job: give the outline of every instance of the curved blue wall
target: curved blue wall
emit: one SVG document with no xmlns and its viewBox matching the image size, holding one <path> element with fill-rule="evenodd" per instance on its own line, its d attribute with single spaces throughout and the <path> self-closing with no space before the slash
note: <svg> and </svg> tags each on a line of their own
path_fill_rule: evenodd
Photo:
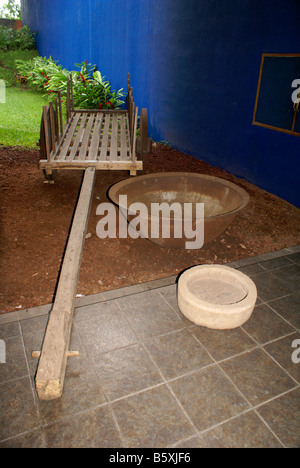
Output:
<svg viewBox="0 0 300 468">
<path fill-rule="evenodd" d="M 29 0 L 22 0 L 22 21 L 38 33 L 38 49 L 41 55 L 51 56 L 68 68 L 74 68 L 74 63 L 84 60 L 97 64 L 98 68 L 111 82 L 114 89 L 126 88 L 127 72 L 131 73 L 135 99 L 138 108 L 147 107 L 150 121 L 150 132 L 155 140 L 166 140 L 174 147 L 227 170 L 299 206 L 300 198 L 298 186 L 300 173 L 299 166 L 300 141 L 299 137 L 252 125 L 253 114 L 262 53 L 300 53 L 300 4 L 298 0 L 171 0 Z"/>
</svg>

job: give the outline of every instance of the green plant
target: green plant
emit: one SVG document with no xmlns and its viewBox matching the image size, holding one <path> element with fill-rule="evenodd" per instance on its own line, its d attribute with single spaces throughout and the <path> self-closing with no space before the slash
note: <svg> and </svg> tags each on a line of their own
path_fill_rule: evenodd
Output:
<svg viewBox="0 0 300 468">
<path fill-rule="evenodd" d="M 23 50 L 19 49 L 17 50 L 5 51 L 0 49 L 0 79 L 5 80 L 7 86 L 19 86 L 16 80 L 16 76 L 18 73 L 16 66 L 15 61 L 21 59 L 25 61 L 31 60 L 39 53 L 35 50 Z"/>
<path fill-rule="evenodd" d="M 57 61 L 54 61 L 51 56 L 48 60 L 46 57 L 42 57 L 38 56 L 29 61 L 19 60 L 15 60 L 18 73 L 26 77 L 30 86 L 40 91 L 45 91 L 46 86 L 51 78 L 56 75 L 60 75 L 65 77 L 67 79 L 68 74 L 68 70 L 63 70 L 61 66 L 57 65 Z"/>
<path fill-rule="evenodd" d="M 2 26 L 0 26 L 0 49 L 7 50 L 15 50 L 19 49 L 26 50 L 35 49 L 36 45 L 36 32 L 32 33 L 28 27 L 24 25 L 20 30 L 16 30 Z"/>
<path fill-rule="evenodd" d="M 54 93 L 61 92 L 64 103 L 66 99 L 68 76 L 72 76 L 74 106 L 79 109 L 95 108 L 108 109 L 119 108 L 124 102 L 122 99 L 124 95 L 123 89 L 116 91 L 112 91 L 110 83 L 106 81 L 99 71 L 96 71 L 96 65 L 88 64 L 86 60 L 75 65 L 79 70 L 70 71 L 57 64 L 59 63 L 51 58 L 37 57 L 27 62 L 17 60 L 16 65 L 19 73 L 28 78 L 28 84 L 39 90 L 43 91 L 52 99 Z"/>
</svg>

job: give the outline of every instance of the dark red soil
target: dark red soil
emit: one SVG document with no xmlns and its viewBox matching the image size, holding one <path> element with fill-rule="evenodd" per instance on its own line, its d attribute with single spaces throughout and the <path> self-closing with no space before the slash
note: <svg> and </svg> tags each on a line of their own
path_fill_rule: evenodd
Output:
<svg viewBox="0 0 300 468">
<path fill-rule="evenodd" d="M 87 295 L 173 275 L 193 265 L 201 263 L 225 263 L 246 257 L 253 256 L 295 245 L 300 244 L 300 210 L 283 200 L 259 188 L 220 169 L 163 145 L 155 144 L 145 172 L 184 171 L 208 174 L 224 178 L 234 182 L 247 190 L 251 198 L 249 204 L 236 218 L 223 235 L 198 250 L 166 250 L 144 239 L 99 239 L 96 234 L 96 226 L 99 219 L 96 215 L 96 206 L 107 199 L 106 192 L 112 184 L 128 177 L 128 173 L 121 171 L 98 171 L 87 233 L 91 234 L 85 242 L 78 288 L 78 294 Z M 83 173 L 79 171 L 60 171 L 54 184 L 44 183 L 44 176 L 38 167 L 39 151 L 19 148 L 0 148 L 0 180 L 1 198 L 0 253 L 0 314 L 52 302 L 61 261 Z"/>
</svg>

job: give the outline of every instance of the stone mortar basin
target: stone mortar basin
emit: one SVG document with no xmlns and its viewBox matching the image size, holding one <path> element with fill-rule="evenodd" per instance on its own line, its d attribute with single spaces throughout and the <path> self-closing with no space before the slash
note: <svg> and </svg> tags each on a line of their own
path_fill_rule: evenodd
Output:
<svg viewBox="0 0 300 468">
<path fill-rule="evenodd" d="M 195 324 L 214 329 L 232 329 L 240 326 L 246 322 L 250 317 L 253 311 L 257 298 L 257 290 L 253 281 L 246 275 L 239 271 L 224 265 L 199 265 L 191 268 L 185 271 L 180 277 L 178 283 L 177 295 L 179 308 L 184 315 Z"/>
<path fill-rule="evenodd" d="M 151 236 L 151 222 L 161 222 L 163 215 L 156 219 L 151 215 L 151 203 L 166 203 L 170 205 L 175 202 L 181 205 L 183 214 L 185 202 L 193 205 L 193 212 L 191 220 L 194 232 L 197 226 L 196 209 L 196 203 L 204 203 L 204 243 L 208 243 L 224 232 L 239 211 L 245 207 L 249 201 L 249 196 L 246 191 L 233 183 L 223 179 L 212 176 L 195 173 L 177 172 L 166 172 L 139 176 L 134 178 L 130 178 L 120 182 L 111 187 L 109 191 L 109 197 L 116 204 L 123 215 L 127 218 L 128 222 L 132 221 L 133 215 L 128 209 L 132 203 L 143 203 L 147 208 L 148 214 L 140 216 L 148 219 L 146 224 L 142 222 L 139 226 L 140 235 L 165 248 L 186 248 L 186 242 L 192 240 L 184 236 L 184 231 L 182 227 L 182 237 L 177 239 L 174 235 L 174 223 L 179 219 L 169 214 L 170 230 L 170 238 L 164 238 L 161 231 L 158 237 Z M 127 206 L 119 202 L 120 195 L 127 195 Z"/>
</svg>

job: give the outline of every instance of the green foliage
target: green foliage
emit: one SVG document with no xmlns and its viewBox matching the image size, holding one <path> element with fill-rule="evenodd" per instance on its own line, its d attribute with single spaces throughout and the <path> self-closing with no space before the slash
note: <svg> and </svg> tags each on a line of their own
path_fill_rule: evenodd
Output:
<svg viewBox="0 0 300 468">
<path fill-rule="evenodd" d="M 51 77 L 58 75 L 62 80 L 64 76 L 67 81 L 68 72 L 67 70 L 63 70 L 61 66 L 57 65 L 57 61 L 54 61 L 51 56 L 48 60 L 46 57 L 43 57 L 37 56 L 32 59 L 27 61 L 21 60 L 15 60 L 16 67 L 20 75 L 25 76 L 29 85 L 35 89 L 44 92 L 47 84 Z"/>
<path fill-rule="evenodd" d="M 8 0 L 3 6 L 0 10 L 0 18 L 17 19 L 21 19 L 21 11 L 20 4 L 18 3 L 14 0 Z"/>
<path fill-rule="evenodd" d="M 22 49 L 17 50 L 5 51 L 0 49 L 0 79 L 5 80 L 6 86 L 14 86 L 18 85 L 16 81 L 16 76 L 18 73 L 16 66 L 15 61 L 21 59 L 25 61 L 31 60 L 39 54 L 36 50 L 20 50 Z"/>
<path fill-rule="evenodd" d="M 66 100 L 67 88 L 67 81 L 69 76 L 72 75 L 74 107 L 80 109 L 94 109 L 99 108 L 103 109 L 118 108 L 125 102 L 121 99 L 124 96 L 123 89 L 116 91 L 112 91 L 110 83 L 106 81 L 99 71 L 96 71 L 96 66 L 89 64 L 85 61 L 75 65 L 79 70 L 71 71 L 64 69 L 55 61 L 51 58 L 41 57 L 37 57 L 32 60 L 27 62 L 16 60 L 16 65 L 20 74 L 27 77 L 28 83 L 36 89 L 43 91 L 52 99 L 54 93 L 61 91 L 63 100 Z"/>
<path fill-rule="evenodd" d="M 2 26 L 0 26 L 0 49 L 7 50 L 15 50 L 19 49 L 24 50 L 28 50 L 35 49 L 36 45 L 36 32 L 32 33 L 27 26 L 23 26 L 21 29 L 17 30 Z"/>
</svg>

